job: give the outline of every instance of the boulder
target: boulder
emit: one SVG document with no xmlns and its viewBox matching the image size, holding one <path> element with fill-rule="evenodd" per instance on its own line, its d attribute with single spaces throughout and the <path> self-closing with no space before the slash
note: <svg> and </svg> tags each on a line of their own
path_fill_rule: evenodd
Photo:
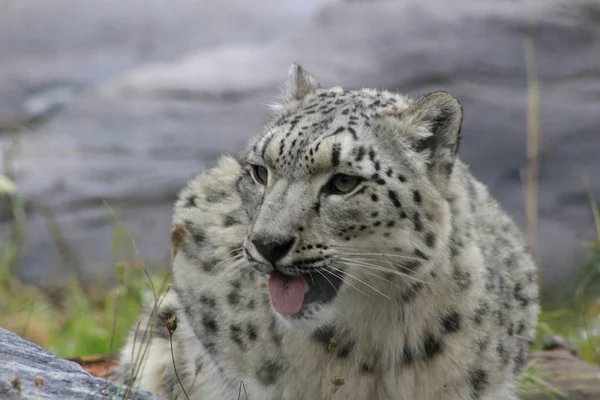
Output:
<svg viewBox="0 0 600 400">
<path fill-rule="evenodd" d="M 15 334 L 0 328 L 0 393 L 0 398 L 8 400 L 27 399 L 45 399 L 78 400 L 86 398 L 101 399 L 113 399 L 122 398 L 128 387 L 93 376 L 83 370 L 79 364 L 56 357 L 35 344 L 25 341 Z M 158 400 L 162 398 L 145 391 L 133 390 L 128 398 L 143 400 Z"/>
<path fill-rule="evenodd" d="M 568 350 L 538 351 L 532 355 L 530 362 L 531 373 L 537 383 L 524 390 L 521 396 L 521 400 L 594 400 L 600 398 L 600 366 L 586 363 L 575 357 Z"/>
</svg>

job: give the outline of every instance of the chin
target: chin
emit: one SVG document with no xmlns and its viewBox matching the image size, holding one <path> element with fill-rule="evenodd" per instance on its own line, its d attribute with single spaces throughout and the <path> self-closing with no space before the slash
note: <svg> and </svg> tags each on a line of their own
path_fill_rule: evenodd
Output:
<svg viewBox="0 0 600 400">
<path fill-rule="evenodd" d="M 303 306 L 298 313 L 291 315 L 283 315 L 274 310 L 272 310 L 278 317 L 286 328 L 294 330 L 313 330 L 322 325 L 330 321 L 334 314 L 332 305 L 317 304 L 313 303 Z"/>
</svg>

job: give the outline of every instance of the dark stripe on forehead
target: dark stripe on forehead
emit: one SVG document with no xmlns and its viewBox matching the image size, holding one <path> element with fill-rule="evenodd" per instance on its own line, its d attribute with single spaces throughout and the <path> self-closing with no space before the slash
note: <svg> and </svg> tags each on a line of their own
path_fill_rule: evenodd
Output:
<svg viewBox="0 0 600 400">
<path fill-rule="evenodd" d="M 344 127 L 338 127 L 335 131 L 326 135 L 322 136 L 321 135 L 321 140 L 325 139 L 332 136 L 339 134 L 345 131 L 346 128 Z"/>
<path fill-rule="evenodd" d="M 260 152 L 261 158 L 265 159 L 265 152 L 274 136 L 274 132 L 268 127 L 267 126 L 268 133 L 263 137 L 261 141 L 262 143 L 262 147 L 260 148 Z"/>
<path fill-rule="evenodd" d="M 332 165 L 335 166 L 339 165 L 340 159 L 341 148 L 341 144 L 337 143 L 335 143 L 332 148 Z"/>
</svg>

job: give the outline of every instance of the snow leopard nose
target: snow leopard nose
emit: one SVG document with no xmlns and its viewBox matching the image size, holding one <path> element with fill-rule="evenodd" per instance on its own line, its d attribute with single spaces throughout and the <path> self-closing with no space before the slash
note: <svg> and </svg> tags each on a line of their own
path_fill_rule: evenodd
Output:
<svg viewBox="0 0 600 400">
<path fill-rule="evenodd" d="M 261 255 L 263 257 L 273 265 L 279 260 L 285 257 L 291 250 L 297 238 L 291 236 L 285 237 L 278 237 L 267 235 L 256 235 L 250 240 L 256 249 Z"/>
</svg>

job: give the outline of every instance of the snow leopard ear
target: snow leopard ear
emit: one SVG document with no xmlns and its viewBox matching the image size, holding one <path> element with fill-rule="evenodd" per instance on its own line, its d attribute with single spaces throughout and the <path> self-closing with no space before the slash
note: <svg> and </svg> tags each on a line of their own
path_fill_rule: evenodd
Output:
<svg viewBox="0 0 600 400">
<path fill-rule="evenodd" d="M 281 95 L 284 103 L 289 103 L 295 101 L 300 100 L 310 93 L 314 93 L 320 86 L 316 79 L 306 72 L 302 67 L 297 64 L 292 64 L 288 72 L 287 80 L 285 81 Z"/>
<path fill-rule="evenodd" d="M 425 155 L 429 161 L 429 170 L 439 177 L 446 178 L 451 174 L 459 147 L 460 141 L 460 134 L 463 116 L 462 106 L 456 98 L 445 92 L 436 92 L 423 96 L 415 101 L 401 114 L 400 118 L 406 128 L 406 132 L 410 136 L 413 147 L 416 151 Z"/>
</svg>

